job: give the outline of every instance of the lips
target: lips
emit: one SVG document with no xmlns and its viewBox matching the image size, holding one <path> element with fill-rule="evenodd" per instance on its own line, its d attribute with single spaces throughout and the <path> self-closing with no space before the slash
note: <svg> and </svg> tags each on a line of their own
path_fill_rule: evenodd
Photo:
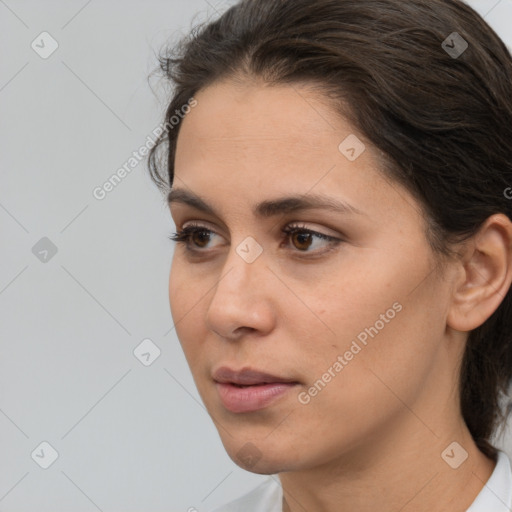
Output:
<svg viewBox="0 0 512 512">
<path fill-rule="evenodd" d="M 222 367 L 213 373 L 213 378 L 216 382 L 236 384 L 244 386 L 248 386 L 272 383 L 290 383 L 295 381 L 289 379 L 283 378 L 260 371 L 248 368 L 237 371 L 231 369 L 227 367 Z"/>
<path fill-rule="evenodd" d="M 214 372 L 213 377 L 221 401 L 226 409 L 235 413 L 250 412 L 259 410 L 269 406 L 279 398 L 287 393 L 299 383 L 293 380 L 277 376 L 257 370 L 246 368 L 237 371 L 226 367 L 222 367 Z"/>
</svg>

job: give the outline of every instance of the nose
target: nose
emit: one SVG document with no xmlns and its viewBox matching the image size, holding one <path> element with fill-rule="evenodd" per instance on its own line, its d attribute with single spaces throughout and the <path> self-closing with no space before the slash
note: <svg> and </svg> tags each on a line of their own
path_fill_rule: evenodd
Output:
<svg viewBox="0 0 512 512">
<path fill-rule="evenodd" d="M 248 331 L 256 331 L 261 335 L 269 332 L 273 329 L 275 322 L 275 289 L 277 280 L 267 265 L 263 253 L 251 262 L 246 261 L 237 250 L 237 246 L 233 246 L 223 266 L 207 310 L 206 319 L 207 327 L 222 337 L 229 340 L 235 340 Z"/>
</svg>

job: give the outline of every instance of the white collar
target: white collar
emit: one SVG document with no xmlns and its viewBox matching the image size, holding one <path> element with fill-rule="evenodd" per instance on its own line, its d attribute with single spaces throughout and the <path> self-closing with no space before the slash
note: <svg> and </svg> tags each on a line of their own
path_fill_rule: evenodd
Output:
<svg viewBox="0 0 512 512">
<path fill-rule="evenodd" d="M 472 504 L 465 512 L 510 512 L 512 509 L 512 472 L 509 458 L 506 453 L 502 451 L 498 451 L 498 457 L 496 467 L 488 480 Z"/>
</svg>

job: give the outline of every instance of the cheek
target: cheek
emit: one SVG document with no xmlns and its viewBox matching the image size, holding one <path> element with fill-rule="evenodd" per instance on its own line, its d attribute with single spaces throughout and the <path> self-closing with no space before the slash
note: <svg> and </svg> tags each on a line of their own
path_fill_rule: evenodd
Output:
<svg viewBox="0 0 512 512">
<path fill-rule="evenodd" d="M 172 318 L 176 335 L 190 364 L 192 363 L 194 348 L 194 340 L 200 341 L 205 336 L 197 332 L 203 324 L 198 320 L 201 313 L 201 298 L 204 294 L 191 280 L 186 266 L 182 265 L 180 261 L 176 258 L 172 263 L 169 278 L 169 301 Z"/>
<path fill-rule="evenodd" d="M 371 276 L 371 266 L 367 267 L 364 273 L 354 266 L 349 270 L 332 272 L 313 288 L 295 286 L 296 294 L 303 298 L 304 303 L 309 306 L 309 310 L 301 308 L 302 314 L 295 316 L 300 325 L 302 348 L 307 352 L 306 360 L 311 363 L 310 367 L 316 374 L 325 372 L 338 356 L 344 354 L 352 349 L 354 353 L 346 355 L 350 360 L 355 359 L 355 352 L 359 360 L 372 339 L 389 330 L 389 326 L 400 321 L 403 308 L 400 293 L 392 276 L 386 276 L 384 270 L 380 267 L 380 273 Z M 360 344 L 359 349 L 353 342 Z"/>
<path fill-rule="evenodd" d="M 207 293 L 207 288 L 201 284 L 201 279 L 191 265 L 186 262 L 181 254 L 176 254 L 173 259 L 171 266 L 169 278 L 169 301 L 172 315 L 175 323 L 179 322 L 178 325 L 186 323 L 191 323 L 189 319 L 192 315 L 197 315 L 201 307 L 201 298 Z"/>
<path fill-rule="evenodd" d="M 317 293 L 310 293 L 305 300 L 317 313 L 317 318 L 303 316 L 297 329 L 301 334 L 303 360 L 308 362 L 307 378 L 308 385 L 318 388 L 317 395 L 310 401 L 328 406 L 329 402 L 352 405 L 370 403 L 380 409 L 380 405 L 393 397 L 392 389 L 405 400 L 413 399 L 426 379 L 436 359 L 444 333 L 448 296 L 442 284 L 433 277 L 423 280 L 429 274 L 430 266 L 426 261 L 422 264 L 411 259 L 409 264 L 387 266 L 374 264 L 365 266 L 365 273 L 347 272 L 334 277 L 317 288 Z"/>
<path fill-rule="evenodd" d="M 425 328 L 429 316 L 423 310 L 403 301 L 403 309 L 378 332 L 361 330 L 353 319 L 344 318 L 344 325 L 350 325 L 355 335 L 350 335 L 338 337 L 337 343 L 324 344 L 308 354 L 306 359 L 309 363 L 308 380 L 294 409 L 294 425 L 290 426 L 291 431 L 279 428 L 277 437 L 282 442 L 287 434 L 293 438 L 294 448 L 299 453 L 312 453 L 312 445 L 319 460 L 330 458 L 334 445 L 349 447 L 380 433 L 399 414 L 408 413 L 403 404 L 414 404 L 423 391 L 436 360 L 436 344 L 431 339 L 442 334 L 442 328 L 430 321 L 429 330 Z M 367 335 L 366 344 L 359 341 L 356 335 L 362 331 Z M 300 435 L 291 434 L 301 424 Z"/>
<path fill-rule="evenodd" d="M 184 309 L 184 303 L 187 302 L 186 291 L 184 287 L 184 281 L 182 272 L 177 268 L 176 259 L 173 259 L 169 277 L 169 301 L 172 318 L 177 330 L 178 329 L 177 325 L 179 320 L 183 315 Z"/>
<path fill-rule="evenodd" d="M 175 258 L 174 258 L 171 265 L 169 280 L 169 302 L 172 315 L 175 323 L 178 321 L 180 310 L 183 306 L 183 302 L 178 299 L 183 296 L 184 288 L 184 283 L 183 274 L 180 270 Z"/>
</svg>

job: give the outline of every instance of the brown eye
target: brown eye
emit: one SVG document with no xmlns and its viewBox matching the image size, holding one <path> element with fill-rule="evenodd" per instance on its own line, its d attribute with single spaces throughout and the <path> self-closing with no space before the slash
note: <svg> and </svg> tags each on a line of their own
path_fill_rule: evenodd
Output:
<svg viewBox="0 0 512 512">
<path fill-rule="evenodd" d="M 202 248 L 206 246 L 210 240 L 209 230 L 196 230 L 191 234 L 190 238 L 194 245 L 195 245 Z"/>
<path fill-rule="evenodd" d="M 212 236 L 217 234 L 204 226 L 192 225 L 184 228 L 180 231 L 169 236 L 170 240 L 181 244 L 185 244 L 187 250 L 191 252 L 206 252 L 202 250 L 205 249 L 211 241 Z"/>
<path fill-rule="evenodd" d="M 339 244 L 342 240 L 328 235 L 311 230 L 304 226 L 289 226 L 291 225 L 285 227 L 282 231 L 291 242 L 298 252 L 309 253 L 314 254 L 320 252 L 317 250 L 308 250 L 314 246 L 315 238 L 325 242 L 324 247 L 331 248 Z"/>
<path fill-rule="evenodd" d="M 292 238 L 296 243 L 296 247 L 301 250 L 306 250 L 311 246 L 312 242 L 312 237 L 311 233 L 305 232 L 296 232 L 292 234 Z"/>
</svg>

